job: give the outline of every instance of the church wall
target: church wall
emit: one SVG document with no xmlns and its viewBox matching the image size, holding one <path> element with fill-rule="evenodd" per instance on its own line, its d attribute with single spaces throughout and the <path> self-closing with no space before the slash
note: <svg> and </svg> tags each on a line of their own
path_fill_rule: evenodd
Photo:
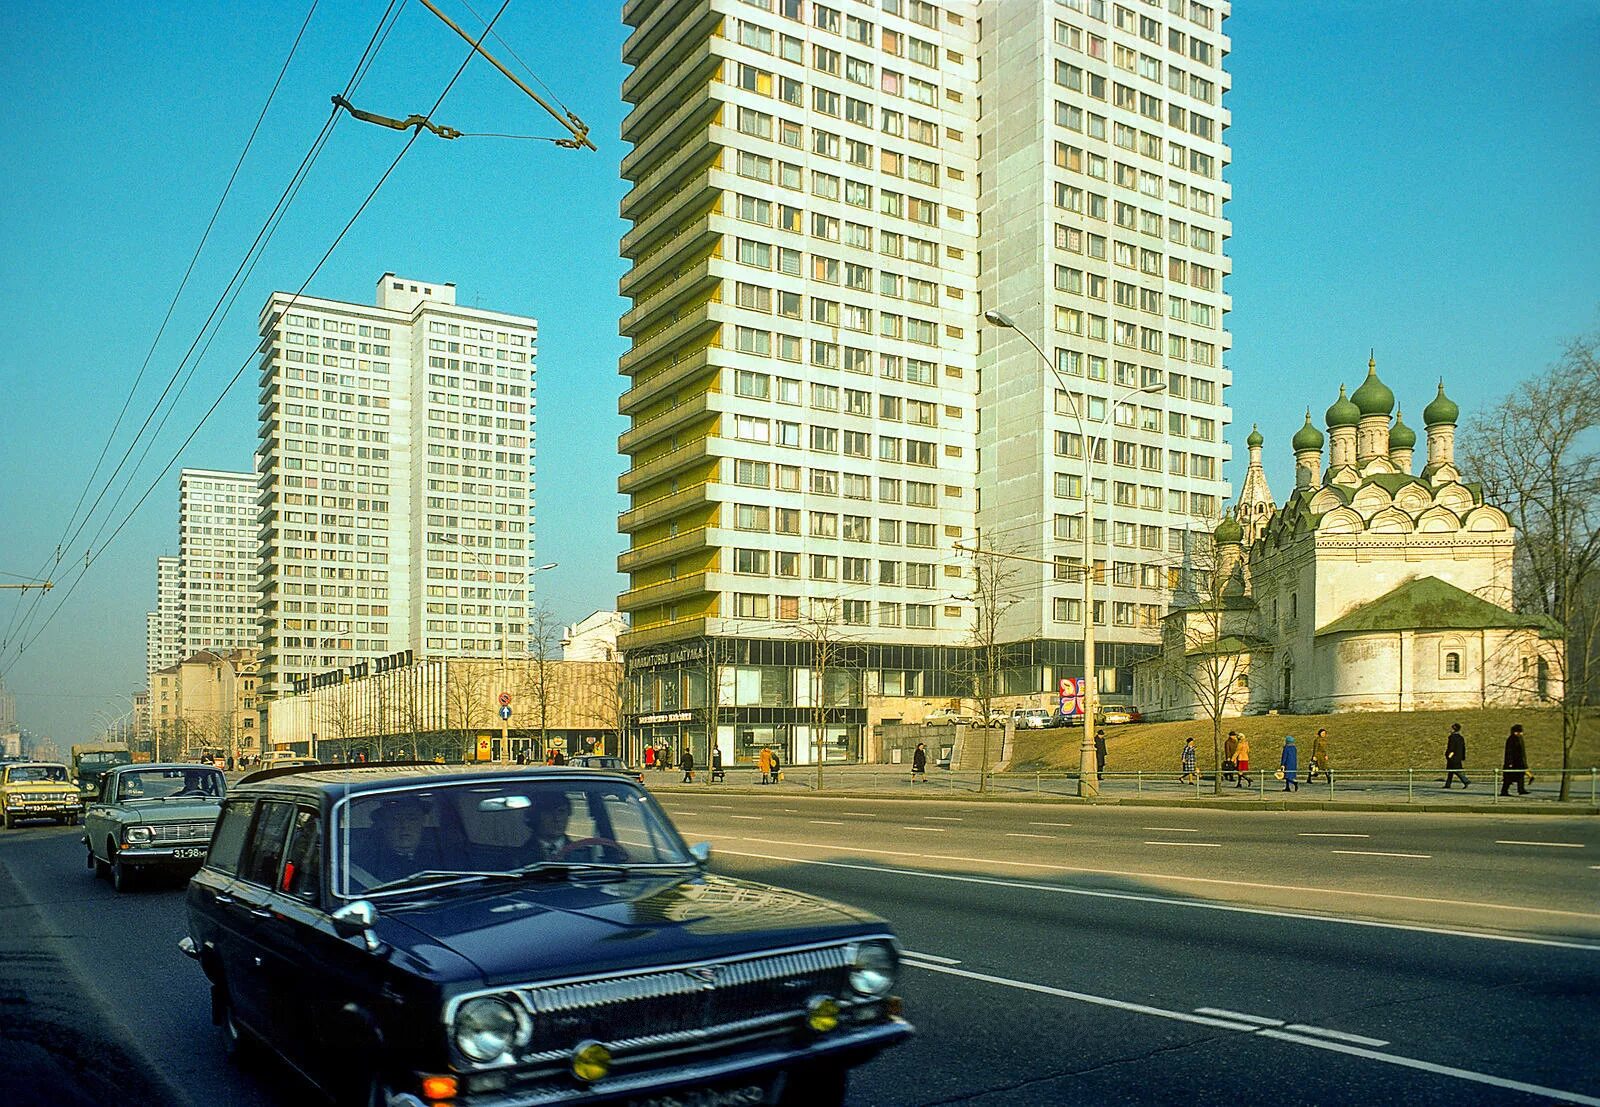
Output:
<svg viewBox="0 0 1600 1107">
<path fill-rule="evenodd" d="M 1316 540 L 1316 627 L 1323 627 L 1362 605 L 1414 578 L 1433 576 L 1482 598 L 1504 605 L 1509 597 L 1511 535 L 1476 538 L 1449 536 L 1368 536 L 1328 536 Z"/>
</svg>

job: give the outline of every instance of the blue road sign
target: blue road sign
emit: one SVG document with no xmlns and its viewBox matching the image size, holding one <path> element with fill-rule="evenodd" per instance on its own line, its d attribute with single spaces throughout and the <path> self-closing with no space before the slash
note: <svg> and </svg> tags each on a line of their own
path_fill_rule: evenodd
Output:
<svg viewBox="0 0 1600 1107">
<path fill-rule="evenodd" d="M 501 706 L 499 709 L 499 715 L 502 720 L 509 720 L 512 715 L 512 708 L 509 706 Z"/>
</svg>

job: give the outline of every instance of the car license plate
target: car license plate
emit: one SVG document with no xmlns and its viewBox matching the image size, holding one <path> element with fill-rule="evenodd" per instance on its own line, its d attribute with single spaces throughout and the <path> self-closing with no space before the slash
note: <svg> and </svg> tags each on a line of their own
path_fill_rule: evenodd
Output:
<svg viewBox="0 0 1600 1107">
<path fill-rule="evenodd" d="M 173 855 L 176 860 L 203 860 L 207 851 L 205 847 L 185 847 L 174 849 Z"/>
<path fill-rule="evenodd" d="M 700 1089 L 692 1089 L 628 1100 L 628 1107 L 755 1107 L 769 1102 L 767 1085 L 760 1083 Z"/>
</svg>

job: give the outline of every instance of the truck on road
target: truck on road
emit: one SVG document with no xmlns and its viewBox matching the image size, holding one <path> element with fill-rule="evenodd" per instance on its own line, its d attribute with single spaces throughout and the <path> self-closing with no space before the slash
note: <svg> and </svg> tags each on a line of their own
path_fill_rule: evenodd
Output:
<svg viewBox="0 0 1600 1107">
<path fill-rule="evenodd" d="M 121 743 L 96 743 L 71 746 L 70 751 L 72 774 L 78 782 L 80 793 L 86 796 L 98 794 L 101 775 L 109 769 L 119 765 L 131 764 L 133 759 L 129 747 Z"/>
</svg>

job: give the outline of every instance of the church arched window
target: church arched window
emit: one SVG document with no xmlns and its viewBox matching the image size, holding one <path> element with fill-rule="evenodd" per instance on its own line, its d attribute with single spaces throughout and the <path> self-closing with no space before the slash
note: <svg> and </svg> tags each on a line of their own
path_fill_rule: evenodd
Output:
<svg viewBox="0 0 1600 1107">
<path fill-rule="evenodd" d="M 1439 669 L 1441 677 L 1454 678 L 1463 676 L 1465 668 L 1465 648 L 1460 638 L 1448 637 L 1440 641 Z"/>
</svg>

